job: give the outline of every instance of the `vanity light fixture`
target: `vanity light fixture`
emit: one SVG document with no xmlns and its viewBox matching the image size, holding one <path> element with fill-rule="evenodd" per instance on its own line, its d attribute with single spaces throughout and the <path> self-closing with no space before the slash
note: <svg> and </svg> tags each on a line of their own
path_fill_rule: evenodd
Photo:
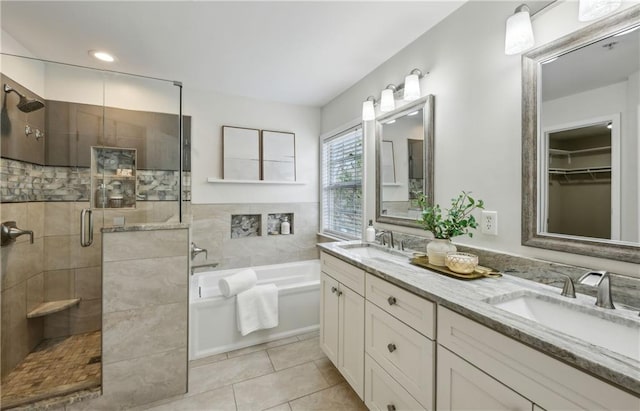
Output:
<svg viewBox="0 0 640 411">
<path fill-rule="evenodd" d="M 363 102 L 362 113 L 362 120 L 365 121 L 370 121 L 375 119 L 375 111 L 374 107 L 376 103 L 376 99 L 372 96 L 370 96 Z"/>
<path fill-rule="evenodd" d="M 114 62 L 116 58 L 112 55 L 104 51 L 96 50 L 90 50 L 88 54 L 95 58 L 104 62 Z"/>
<path fill-rule="evenodd" d="M 505 55 L 512 55 L 519 54 L 533 47 L 535 43 L 532 27 L 529 7 L 523 3 L 515 9 L 514 14 L 509 17 L 506 22 L 505 47 Z"/>
<path fill-rule="evenodd" d="M 411 71 L 405 78 L 404 87 L 404 101 L 412 101 L 416 100 L 421 97 L 419 80 L 423 77 L 423 73 L 417 68 Z"/>
<path fill-rule="evenodd" d="M 590 21 L 607 15 L 619 8 L 621 6 L 622 0 L 579 0 L 579 8 L 578 19 L 582 22 Z"/>
<path fill-rule="evenodd" d="M 394 95 L 397 90 L 396 86 L 390 83 L 386 88 L 382 90 L 381 94 L 380 105 L 380 112 L 387 112 L 395 110 L 395 99 Z"/>
</svg>

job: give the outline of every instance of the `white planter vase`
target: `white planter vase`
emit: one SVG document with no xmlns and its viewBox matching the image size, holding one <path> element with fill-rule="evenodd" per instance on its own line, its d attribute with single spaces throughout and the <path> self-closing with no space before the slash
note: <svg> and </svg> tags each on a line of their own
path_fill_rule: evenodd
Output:
<svg viewBox="0 0 640 411">
<path fill-rule="evenodd" d="M 431 264 L 439 266 L 445 266 L 445 257 L 448 252 L 454 252 L 458 249 L 452 244 L 450 239 L 432 239 L 427 245 L 427 254 L 430 265 Z"/>
</svg>

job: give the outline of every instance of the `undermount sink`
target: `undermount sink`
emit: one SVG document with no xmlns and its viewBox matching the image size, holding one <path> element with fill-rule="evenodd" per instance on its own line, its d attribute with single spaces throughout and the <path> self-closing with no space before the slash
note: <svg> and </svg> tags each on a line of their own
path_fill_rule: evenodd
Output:
<svg viewBox="0 0 640 411">
<path fill-rule="evenodd" d="M 491 305 L 535 322 L 541 325 L 583 340 L 597 346 L 602 347 L 640 362 L 640 319 L 636 320 L 631 318 L 616 314 L 617 309 L 609 312 L 575 303 L 571 301 L 532 292 L 524 291 L 496 297 L 486 300 Z"/>
<path fill-rule="evenodd" d="M 389 248 L 385 248 L 374 244 L 361 243 L 359 244 L 351 244 L 341 245 L 340 247 L 346 250 L 350 253 L 365 258 L 398 263 L 408 263 L 408 256 L 397 250 L 393 250 Z"/>
</svg>

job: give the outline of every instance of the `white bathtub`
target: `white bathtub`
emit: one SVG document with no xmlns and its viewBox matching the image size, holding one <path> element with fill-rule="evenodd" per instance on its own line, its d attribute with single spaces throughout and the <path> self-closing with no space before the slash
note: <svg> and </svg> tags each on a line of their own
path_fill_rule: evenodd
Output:
<svg viewBox="0 0 640 411">
<path fill-rule="evenodd" d="M 218 279 L 231 275 L 242 269 L 235 269 L 197 273 L 192 276 L 190 287 L 190 312 L 189 321 L 190 359 L 196 359 L 249 346 L 316 330 L 319 328 L 320 262 L 318 259 L 291 263 L 252 267 L 256 272 L 259 284 L 275 283 L 279 290 L 279 325 L 272 329 L 256 331 L 244 337 L 237 331 L 235 297 L 225 298 L 218 289 Z"/>
</svg>

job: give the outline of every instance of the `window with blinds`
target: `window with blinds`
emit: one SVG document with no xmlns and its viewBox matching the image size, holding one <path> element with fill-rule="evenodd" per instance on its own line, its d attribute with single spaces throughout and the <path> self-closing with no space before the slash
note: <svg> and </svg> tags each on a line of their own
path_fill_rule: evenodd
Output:
<svg viewBox="0 0 640 411">
<path fill-rule="evenodd" d="M 324 140 L 322 144 L 322 225 L 324 233 L 343 238 L 356 239 L 361 238 L 362 228 L 362 185 L 363 163 L 363 137 L 362 128 L 358 127 Z"/>
</svg>

